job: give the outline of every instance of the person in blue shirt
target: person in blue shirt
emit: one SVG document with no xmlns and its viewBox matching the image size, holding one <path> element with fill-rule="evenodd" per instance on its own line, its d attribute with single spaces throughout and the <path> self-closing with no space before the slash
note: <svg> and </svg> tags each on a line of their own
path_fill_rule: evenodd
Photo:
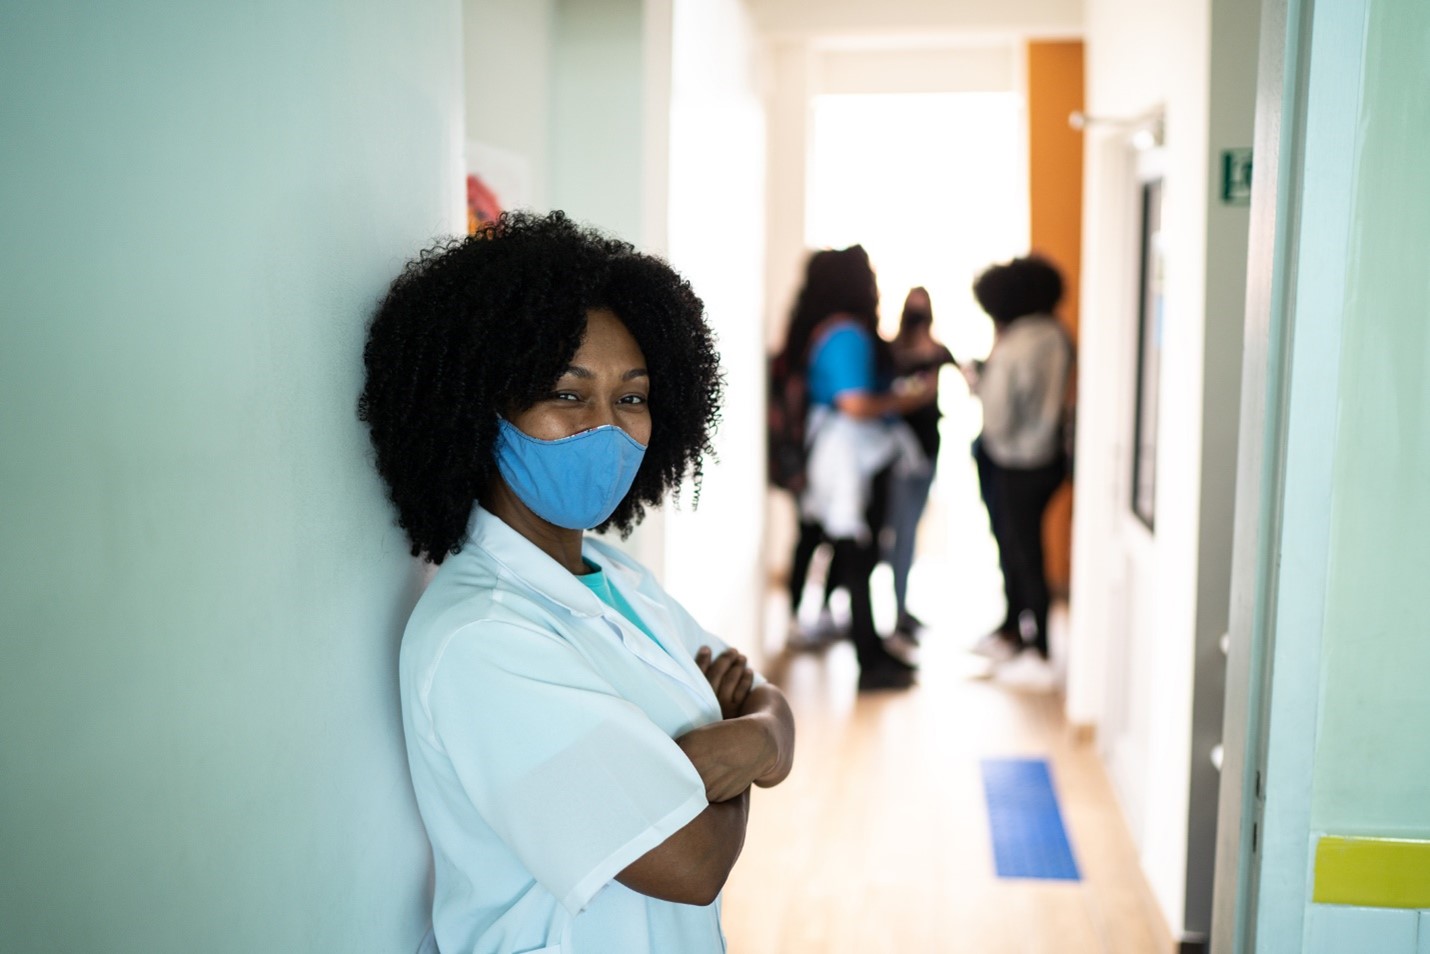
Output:
<svg viewBox="0 0 1430 954">
<path fill-rule="evenodd" d="M 901 415 L 932 402 L 936 393 L 926 375 L 907 380 L 904 390 L 893 391 L 893 369 L 887 346 L 877 334 L 878 290 L 866 251 L 858 245 L 846 249 L 818 251 L 811 255 L 786 338 L 784 353 L 789 366 L 806 374 L 809 401 L 807 487 L 800 499 L 800 536 L 795 550 L 791 596 L 797 601 L 810 553 L 822 538 L 834 542 L 831 570 L 850 595 L 850 629 L 860 667 L 860 690 L 900 689 L 912 685 L 914 667 L 890 652 L 874 626 L 869 579 L 879 559 L 878 532 L 884 526 L 889 481 L 897 471 L 926 469 L 928 464 Z"/>
<path fill-rule="evenodd" d="M 553 214 L 505 214 L 472 237 L 427 251 L 396 278 L 369 328 L 359 415 L 369 428 L 378 467 L 414 554 L 438 565 L 402 636 L 399 675 L 409 768 L 434 860 L 433 936 L 440 952 L 650 953 L 717 954 L 724 951 L 719 894 L 743 847 L 752 785 L 777 785 L 793 765 L 794 722 L 782 695 L 718 637 L 705 631 L 645 568 L 615 546 L 585 535 L 587 529 L 628 532 L 686 476 L 698 478 L 722 395 L 717 357 L 699 298 L 665 263 Z"/>
</svg>

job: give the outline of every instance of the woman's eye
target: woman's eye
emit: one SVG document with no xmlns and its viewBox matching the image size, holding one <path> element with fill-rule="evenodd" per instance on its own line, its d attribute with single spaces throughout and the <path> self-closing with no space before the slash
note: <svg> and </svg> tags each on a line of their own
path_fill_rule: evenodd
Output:
<svg viewBox="0 0 1430 954">
<path fill-rule="evenodd" d="M 624 395 L 620 400 L 620 403 L 632 405 L 642 405 L 646 404 L 648 399 L 645 395 L 635 394 Z"/>
<path fill-rule="evenodd" d="M 568 391 L 559 391 L 553 393 L 550 397 L 551 400 L 558 401 L 564 401 L 571 402 L 580 400 L 580 397 L 576 393 Z"/>
</svg>

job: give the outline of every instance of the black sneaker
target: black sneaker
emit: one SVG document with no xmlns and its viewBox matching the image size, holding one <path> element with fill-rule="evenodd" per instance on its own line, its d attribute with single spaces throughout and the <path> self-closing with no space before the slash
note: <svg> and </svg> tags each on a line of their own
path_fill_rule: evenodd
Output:
<svg viewBox="0 0 1430 954">
<path fill-rule="evenodd" d="M 905 611 L 899 615 L 897 628 L 901 630 L 912 631 L 916 631 L 926 628 L 926 624 L 921 620 L 909 612 Z"/>
<path fill-rule="evenodd" d="M 918 633 L 924 626 L 920 620 L 908 614 L 900 617 L 893 631 L 917 647 L 919 643 Z"/>
<path fill-rule="evenodd" d="M 872 691 L 906 689 L 913 685 L 916 671 L 914 667 L 892 656 L 884 656 L 861 668 L 858 683 L 859 691 Z"/>
</svg>

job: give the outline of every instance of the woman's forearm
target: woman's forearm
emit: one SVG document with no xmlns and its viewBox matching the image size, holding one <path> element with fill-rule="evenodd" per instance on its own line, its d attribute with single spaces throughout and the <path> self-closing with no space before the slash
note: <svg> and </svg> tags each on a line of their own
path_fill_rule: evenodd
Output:
<svg viewBox="0 0 1430 954">
<path fill-rule="evenodd" d="M 935 400 L 937 396 L 936 389 L 926 386 L 898 394 L 891 392 L 877 394 L 862 392 L 850 392 L 838 395 L 834 403 L 840 412 L 857 419 L 874 419 L 890 414 L 906 414 Z"/>
<path fill-rule="evenodd" d="M 721 890 L 742 850 L 748 818 L 749 793 L 748 789 L 733 798 L 711 804 L 694 819 L 619 873 L 615 879 L 630 889 L 648 896 L 686 904 L 707 905 L 713 902 Z"/>
<path fill-rule="evenodd" d="M 850 417 L 861 420 L 879 418 L 896 410 L 893 395 L 887 394 L 873 394 L 865 392 L 844 393 L 836 397 L 835 404 L 839 411 Z"/>
<path fill-rule="evenodd" d="M 676 740 L 703 779 L 711 803 L 695 819 L 622 871 L 615 880 L 642 894 L 683 903 L 707 905 L 718 895 L 742 849 L 748 816 L 750 783 L 766 787 L 783 782 L 792 768 L 794 748 L 794 719 L 780 689 L 768 683 L 752 688 L 736 716 L 698 728 Z"/>
<path fill-rule="evenodd" d="M 765 788 L 781 783 L 788 775 L 793 765 L 795 734 L 793 715 L 782 693 L 773 685 L 767 683 L 752 689 L 738 717 L 756 721 L 767 735 L 775 752 L 769 768 L 754 779 L 754 784 Z"/>
<path fill-rule="evenodd" d="M 793 761 L 794 739 L 793 717 L 780 691 L 772 685 L 766 684 L 752 690 L 735 716 L 694 729 L 675 740 L 701 776 L 710 802 L 719 802 L 755 784 L 766 787 L 776 784 L 787 776 Z"/>
</svg>

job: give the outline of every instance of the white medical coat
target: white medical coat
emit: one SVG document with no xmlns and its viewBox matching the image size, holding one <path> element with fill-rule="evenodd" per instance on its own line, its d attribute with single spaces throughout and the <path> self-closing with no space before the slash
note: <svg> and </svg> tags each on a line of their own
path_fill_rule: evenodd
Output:
<svg viewBox="0 0 1430 954">
<path fill-rule="evenodd" d="M 401 647 L 400 678 L 407 751 L 416 797 L 433 849 L 435 869 L 434 932 L 442 953 L 711 954 L 724 951 L 719 899 L 705 907 L 663 901 L 634 892 L 614 880 L 615 875 L 697 816 L 708 805 L 700 776 L 672 739 L 721 717 L 718 701 L 692 658 L 702 644 L 719 653 L 726 645 L 698 625 L 638 563 L 614 548 L 588 537 L 583 549 L 670 651 L 659 646 L 540 549 L 496 517 L 476 507 L 463 549 L 443 562 L 410 618 Z"/>
</svg>

